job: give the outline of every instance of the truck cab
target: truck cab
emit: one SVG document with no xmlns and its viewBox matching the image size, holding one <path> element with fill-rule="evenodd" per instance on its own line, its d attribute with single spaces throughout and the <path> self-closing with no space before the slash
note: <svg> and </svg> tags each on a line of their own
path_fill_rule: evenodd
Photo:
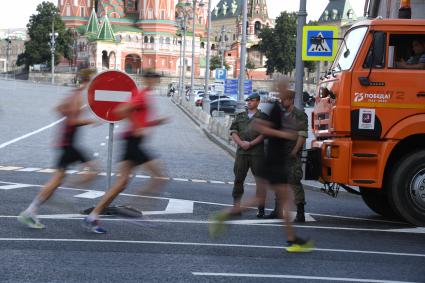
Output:
<svg viewBox="0 0 425 283">
<path fill-rule="evenodd" d="M 315 158 L 307 162 L 314 165 L 305 171 L 318 168 L 315 172 L 309 172 L 310 179 L 319 179 L 326 184 L 358 186 L 365 202 L 371 209 L 382 215 L 402 218 L 416 225 L 425 225 L 425 68 L 407 68 L 405 63 L 413 57 L 420 57 L 411 49 L 414 42 L 423 43 L 425 49 L 425 20 L 397 19 L 374 19 L 357 23 L 347 32 L 341 44 L 335 60 L 330 69 L 318 84 L 315 96 L 315 103 L 311 124 L 316 139 L 311 143 Z"/>
</svg>

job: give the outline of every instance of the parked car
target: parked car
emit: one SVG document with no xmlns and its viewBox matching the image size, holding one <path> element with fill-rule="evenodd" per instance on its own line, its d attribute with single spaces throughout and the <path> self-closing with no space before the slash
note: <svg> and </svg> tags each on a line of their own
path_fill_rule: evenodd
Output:
<svg viewBox="0 0 425 283">
<path fill-rule="evenodd" d="M 237 101 L 233 99 L 227 98 L 219 99 L 221 100 L 215 100 L 211 101 L 210 106 L 210 113 L 212 116 L 216 116 L 218 111 L 223 111 L 224 113 L 231 114 L 235 113 L 235 112 L 237 105 Z"/>
</svg>

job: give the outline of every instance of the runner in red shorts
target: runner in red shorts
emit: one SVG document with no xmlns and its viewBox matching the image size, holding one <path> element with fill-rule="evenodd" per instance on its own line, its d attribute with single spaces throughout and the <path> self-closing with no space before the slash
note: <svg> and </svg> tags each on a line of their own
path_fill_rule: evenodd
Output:
<svg viewBox="0 0 425 283">
<path fill-rule="evenodd" d="M 99 225 L 99 215 L 127 186 L 132 171 L 141 164 L 149 172 L 152 177 L 147 185 L 140 193 L 147 193 L 156 191 L 164 185 L 164 178 L 157 178 L 164 176 L 158 160 L 154 159 L 146 150 L 142 145 L 147 135 L 147 128 L 159 125 L 165 123 L 168 119 L 162 118 L 148 121 L 149 113 L 149 106 L 147 100 L 147 96 L 159 82 L 161 76 L 152 71 L 148 71 L 143 75 L 146 88 L 137 91 L 137 95 L 133 96 L 129 102 L 121 105 L 117 108 L 116 113 L 123 117 L 125 117 L 129 120 L 130 126 L 129 130 L 125 133 L 124 138 L 125 142 L 124 153 L 117 180 L 102 198 L 94 209 L 83 221 L 84 226 L 92 232 L 101 234 L 106 233 L 105 229 Z"/>
</svg>

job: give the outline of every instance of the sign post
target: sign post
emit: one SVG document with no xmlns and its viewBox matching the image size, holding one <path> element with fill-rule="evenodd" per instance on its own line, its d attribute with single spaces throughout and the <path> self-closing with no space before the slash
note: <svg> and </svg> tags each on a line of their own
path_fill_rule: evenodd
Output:
<svg viewBox="0 0 425 283">
<path fill-rule="evenodd" d="M 102 120 L 109 122 L 108 151 L 107 166 L 108 188 L 111 186 L 112 166 L 112 159 L 113 137 L 114 123 L 119 121 L 123 118 L 117 116 L 114 112 L 115 108 L 121 104 L 127 102 L 136 93 L 137 87 L 133 79 L 126 74 L 122 72 L 114 70 L 106 71 L 99 74 L 92 80 L 88 88 L 88 103 L 90 108 L 95 115 Z"/>
</svg>

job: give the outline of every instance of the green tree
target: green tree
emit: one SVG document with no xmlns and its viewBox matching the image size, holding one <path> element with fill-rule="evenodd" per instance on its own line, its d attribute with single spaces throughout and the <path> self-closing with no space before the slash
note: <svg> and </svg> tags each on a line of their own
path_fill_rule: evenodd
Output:
<svg viewBox="0 0 425 283">
<path fill-rule="evenodd" d="M 267 58 L 266 65 L 268 75 L 276 71 L 287 74 L 291 72 L 295 67 L 296 43 L 296 39 L 297 17 L 296 13 L 292 13 L 282 12 L 276 20 L 274 28 L 265 27 L 259 35 L 260 40 L 259 45 L 259 49 Z"/>
<path fill-rule="evenodd" d="M 212 71 L 218 68 L 221 68 L 221 59 L 222 57 L 218 55 L 217 55 L 210 57 L 210 70 Z M 225 67 L 227 71 L 228 69 L 229 71 L 230 67 L 224 59 L 224 67 Z"/>
<path fill-rule="evenodd" d="M 256 68 L 255 64 L 250 60 L 248 58 L 245 66 L 246 73 L 249 80 L 250 78 L 250 71 L 255 69 Z"/>
<path fill-rule="evenodd" d="M 72 47 L 71 47 L 73 40 L 72 32 L 65 29 L 65 25 L 61 18 L 58 10 L 54 4 L 50 2 L 43 2 L 37 6 L 37 13 L 32 15 L 27 26 L 29 40 L 25 44 L 25 52 L 18 55 L 17 64 L 18 66 L 24 65 L 27 69 L 30 65 L 47 63 L 50 67 L 51 63 L 51 53 L 49 44 L 50 40 L 50 34 L 52 30 L 52 23 L 54 23 L 54 28 L 58 35 L 55 46 L 55 63 L 58 64 L 60 57 L 64 57 L 70 61 L 72 57 Z"/>
</svg>

